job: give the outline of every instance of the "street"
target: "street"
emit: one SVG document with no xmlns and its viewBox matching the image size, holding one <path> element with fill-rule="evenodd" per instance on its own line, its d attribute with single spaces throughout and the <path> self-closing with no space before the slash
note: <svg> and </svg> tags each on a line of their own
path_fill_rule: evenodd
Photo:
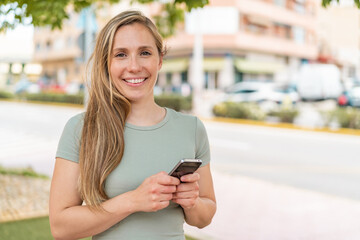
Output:
<svg viewBox="0 0 360 240">
<path fill-rule="evenodd" d="M 206 125 L 211 145 L 213 164 L 216 169 L 233 174 L 252 177 L 272 182 L 279 183 L 349 198 L 360 200 L 360 160 L 358 155 L 360 143 L 360 137 L 328 133 L 311 132 L 298 130 L 280 129 L 264 127 L 224 123 L 207 122 Z"/>
<path fill-rule="evenodd" d="M 311 132 L 256 126 L 205 121 L 211 146 L 212 164 L 217 170 L 231 174 L 248 176 L 268 181 L 355 199 L 360 201 L 360 160 L 358 156 L 360 141 L 360 137 L 328 133 Z M 7 102 L 0 101 L 0 164 L 6 166 L 31 166 L 37 171 L 51 176 L 54 163 L 54 158 L 58 141 L 66 121 L 72 116 L 85 110 L 81 108 Z"/>
<path fill-rule="evenodd" d="M 213 176 L 218 208 L 212 224 L 201 230 L 185 225 L 185 232 L 200 239 L 227 239 L 273 240 L 301 239 L 322 240 L 337 239 L 356 240 L 360 238 L 360 227 L 358 219 L 360 218 L 360 165 L 358 150 L 360 143 L 360 137 L 356 136 L 273 128 L 267 127 L 238 124 L 223 123 L 204 120 L 211 147 Z M 34 170 L 52 176 L 54 158 L 59 138 L 66 121 L 72 116 L 85 110 L 80 108 L 22 103 L 0 101 L 0 166 L 31 166 Z"/>
</svg>

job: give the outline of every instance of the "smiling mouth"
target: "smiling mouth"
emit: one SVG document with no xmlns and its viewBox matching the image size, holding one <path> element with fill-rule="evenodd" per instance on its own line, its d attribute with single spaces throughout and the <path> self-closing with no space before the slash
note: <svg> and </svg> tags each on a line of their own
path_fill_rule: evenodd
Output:
<svg viewBox="0 0 360 240">
<path fill-rule="evenodd" d="M 148 78 L 138 78 L 136 79 L 124 79 L 125 82 L 134 84 L 138 84 L 143 82 Z"/>
</svg>

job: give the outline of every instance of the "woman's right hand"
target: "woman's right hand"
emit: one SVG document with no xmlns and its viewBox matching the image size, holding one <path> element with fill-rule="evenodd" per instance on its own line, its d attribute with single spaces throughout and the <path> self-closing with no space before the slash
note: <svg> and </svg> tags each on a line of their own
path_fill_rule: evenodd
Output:
<svg viewBox="0 0 360 240">
<path fill-rule="evenodd" d="M 136 190 L 132 191 L 132 201 L 134 205 L 134 212 L 140 211 L 147 212 L 154 212 L 166 208 L 169 204 L 174 192 L 176 192 L 176 185 L 180 184 L 180 180 L 174 177 L 169 176 L 166 172 L 161 172 L 145 179 L 142 183 Z"/>
</svg>

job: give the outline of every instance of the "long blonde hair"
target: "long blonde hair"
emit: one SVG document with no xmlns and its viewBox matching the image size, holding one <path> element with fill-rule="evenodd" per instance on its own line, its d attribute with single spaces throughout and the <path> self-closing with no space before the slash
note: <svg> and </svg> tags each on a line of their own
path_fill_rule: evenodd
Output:
<svg viewBox="0 0 360 240">
<path fill-rule="evenodd" d="M 117 30 L 123 26 L 135 23 L 139 23 L 145 26 L 154 37 L 159 55 L 165 55 L 165 50 L 162 39 L 155 25 L 139 11 L 125 11 L 112 18 L 101 31 L 97 38 L 95 48 L 88 65 L 91 63 L 91 79 L 88 104 L 84 119 L 84 122 L 81 139 L 79 159 L 80 174 L 79 183 L 79 190 L 81 197 L 87 205 L 94 209 L 103 210 L 100 204 L 109 198 L 105 191 L 105 181 L 108 176 L 119 164 L 122 158 L 124 151 L 124 132 L 125 122 L 131 107 L 130 103 L 116 88 L 110 74 L 111 55 L 114 37 Z"/>
</svg>

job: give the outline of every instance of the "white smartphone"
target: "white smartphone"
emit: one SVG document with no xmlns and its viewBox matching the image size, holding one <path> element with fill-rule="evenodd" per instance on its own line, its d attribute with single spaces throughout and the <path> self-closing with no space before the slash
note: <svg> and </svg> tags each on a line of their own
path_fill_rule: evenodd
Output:
<svg viewBox="0 0 360 240">
<path fill-rule="evenodd" d="M 193 173 L 201 166 L 202 162 L 202 160 L 200 159 L 181 159 L 177 164 L 170 172 L 169 175 L 175 177 L 179 178 L 184 175 Z"/>
</svg>

